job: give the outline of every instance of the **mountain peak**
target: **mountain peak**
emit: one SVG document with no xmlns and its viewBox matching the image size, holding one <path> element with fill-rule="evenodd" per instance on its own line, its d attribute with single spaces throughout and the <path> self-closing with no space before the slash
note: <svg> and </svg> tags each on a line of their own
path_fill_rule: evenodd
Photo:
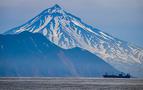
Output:
<svg viewBox="0 0 143 90">
<path fill-rule="evenodd" d="M 56 4 L 51 8 L 54 9 L 63 9 L 57 4 Z"/>
<path fill-rule="evenodd" d="M 61 7 L 57 4 L 56 4 L 52 7 L 59 8 L 61 9 Z"/>
<path fill-rule="evenodd" d="M 61 13 L 63 11 L 61 7 L 57 4 L 55 4 L 55 5 L 43 11 L 45 13 L 52 13 L 50 14 L 57 12 Z"/>
</svg>

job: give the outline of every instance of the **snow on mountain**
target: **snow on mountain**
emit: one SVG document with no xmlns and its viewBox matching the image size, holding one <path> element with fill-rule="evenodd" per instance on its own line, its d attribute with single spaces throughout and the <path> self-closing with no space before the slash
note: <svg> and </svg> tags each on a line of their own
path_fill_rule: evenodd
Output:
<svg viewBox="0 0 143 90">
<path fill-rule="evenodd" d="M 37 32 L 42 34 L 49 40 L 55 44 L 65 49 L 71 49 L 69 48 L 79 47 L 85 49 L 98 56 L 113 66 L 117 69 L 122 71 L 125 72 L 130 73 L 135 76 L 142 76 L 143 78 L 143 48 L 141 48 L 137 46 L 132 44 L 118 39 L 110 35 L 84 23 L 81 19 L 63 10 L 60 6 L 56 5 L 52 7 L 47 9 L 31 20 L 26 23 L 7 32 L 4 34 L 14 34 L 19 33 L 25 31 L 34 32 L 32 33 L 37 33 Z"/>
</svg>

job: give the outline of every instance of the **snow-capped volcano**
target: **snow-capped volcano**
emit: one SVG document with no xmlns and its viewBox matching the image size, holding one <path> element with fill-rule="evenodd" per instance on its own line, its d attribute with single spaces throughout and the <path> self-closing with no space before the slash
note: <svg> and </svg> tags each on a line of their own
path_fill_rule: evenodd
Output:
<svg viewBox="0 0 143 90">
<path fill-rule="evenodd" d="M 130 73 L 135 76 L 142 76 L 143 78 L 143 49 L 141 48 L 126 42 L 118 39 L 108 34 L 101 31 L 86 24 L 79 18 L 63 10 L 60 6 L 56 5 L 52 7 L 45 10 L 37 16 L 31 20 L 26 23 L 7 32 L 4 34 L 14 34 L 19 33 L 25 31 L 27 31 L 35 33 L 41 33 L 48 39 L 55 44 L 65 49 L 71 49 L 69 48 L 79 47 L 87 50 L 94 54 L 95 54 L 119 70 L 128 73 Z"/>
</svg>

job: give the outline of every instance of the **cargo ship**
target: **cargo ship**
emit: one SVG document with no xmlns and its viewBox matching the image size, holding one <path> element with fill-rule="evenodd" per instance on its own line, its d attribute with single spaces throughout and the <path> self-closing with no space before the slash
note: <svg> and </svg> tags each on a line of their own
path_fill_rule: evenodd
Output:
<svg viewBox="0 0 143 90">
<path fill-rule="evenodd" d="M 106 74 L 102 76 L 105 78 L 131 78 L 131 75 L 129 74 L 121 74 L 115 75 L 113 74 L 109 75 L 111 74 Z"/>
</svg>

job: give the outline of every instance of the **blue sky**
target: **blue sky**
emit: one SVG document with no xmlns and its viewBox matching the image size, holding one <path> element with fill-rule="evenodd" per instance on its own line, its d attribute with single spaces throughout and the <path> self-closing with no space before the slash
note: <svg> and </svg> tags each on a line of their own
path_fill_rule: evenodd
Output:
<svg viewBox="0 0 143 90">
<path fill-rule="evenodd" d="M 85 22 L 93 26 L 118 38 L 122 40 L 130 42 L 142 47 L 143 47 L 143 0 L 1 0 L 0 3 L 0 33 L 2 33 L 12 28 L 20 25 L 24 23 L 34 17 L 42 11 L 54 5 L 54 4 L 58 4 L 65 10 L 80 18 Z"/>
</svg>

